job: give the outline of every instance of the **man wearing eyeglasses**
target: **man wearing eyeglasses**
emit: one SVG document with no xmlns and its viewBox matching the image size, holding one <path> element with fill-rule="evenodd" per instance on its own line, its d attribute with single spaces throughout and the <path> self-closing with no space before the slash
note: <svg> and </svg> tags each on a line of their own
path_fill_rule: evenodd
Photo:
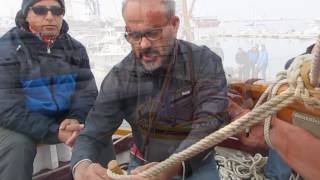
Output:
<svg viewBox="0 0 320 180">
<path fill-rule="evenodd" d="M 36 153 L 36 147 L 37 143 L 50 144 L 64 143 L 71 147 L 79 133 L 83 129 L 85 118 L 97 95 L 97 90 L 94 78 L 89 66 L 89 60 L 84 46 L 74 39 L 68 33 L 68 25 L 63 19 L 65 12 L 64 0 L 23 0 L 21 8 L 16 17 L 16 26 L 6 33 L 0 40 L 0 155 L 0 180 L 32 180 L 33 164 Z"/>
<path fill-rule="evenodd" d="M 126 24 L 125 37 L 132 46 L 132 50 L 122 62 L 113 67 L 102 83 L 101 90 L 93 108 L 90 112 L 86 121 L 86 127 L 77 140 L 73 152 L 72 162 L 73 174 L 76 180 L 99 180 L 108 179 L 105 167 L 107 161 L 115 158 L 113 153 L 106 154 L 105 150 L 112 152 L 111 135 L 121 124 L 124 118 L 131 125 L 133 134 L 134 143 L 131 147 L 129 169 L 134 174 L 141 170 L 167 158 L 172 154 L 179 152 L 220 127 L 226 122 L 227 117 L 226 110 L 228 102 L 226 95 L 226 80 L 220 57 L 206 47 L 200 47 L 188 42 L 176 39 L 180 21 L 175 14 L 175 0 L 124 0 L 122 12 Z M 215 180 L 219 178 L 212 148 L 184 162 L 166 170 L 158 175 L 157 179 L 166 180 L 174 178 L 181 179 L 185 177 L 190 180 Z"/>
</svg>

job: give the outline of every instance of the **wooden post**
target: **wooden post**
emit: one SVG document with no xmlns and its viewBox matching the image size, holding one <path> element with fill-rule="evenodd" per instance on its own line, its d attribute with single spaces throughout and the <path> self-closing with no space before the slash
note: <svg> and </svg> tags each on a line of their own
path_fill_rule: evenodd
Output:
<svg viewBox="0 0 320 180">
<path fill-rule="evenodd" d="M 110 169 L 113 173 L 121 175 L 123 175 L 123 172 L 118 163 L 116 160 L 111 160 L 108 164 L 108 169 Z"/>
</svg>

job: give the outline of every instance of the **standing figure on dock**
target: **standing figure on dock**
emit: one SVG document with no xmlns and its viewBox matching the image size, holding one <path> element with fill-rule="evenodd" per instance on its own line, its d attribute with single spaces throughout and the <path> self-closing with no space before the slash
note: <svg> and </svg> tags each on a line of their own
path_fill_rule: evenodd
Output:
<svg viewBox="0 0 320 180">
<path fill-rule="evenodd" d="M 259 46 L 257 44 L 251 48 L 248 52 L 248 57 L 250 61 L 249 71 L 250 75 L 250 78 L 256 78 L 257 63 L 259 56 L 259 49 L 258 51 Z"/>
<path fill-rule="evenodd" d="M 131 148 L 129 171 L 143 165 L 164 160 L 174 153 L 179 152 L 198 141 L 205 136 L 219 129 L 228 119 L 226 110 L 228 103 L 227 94 L 227 84 L 224 71 L 220 57 L 204 46 L 198 46 L 189 42 L 176 39 L 180 21 L 175 14 L 175 0 L 124 0 L 122 12 L 126 25 L 125 37 L 132 47 L 132 51 L 120 63 L 113 67 L 102 83 L 100 92 L 94 106 L 87 119 L 85 128 L 77 140 L 73 152 L 71 165 L 75 179 L 82 180 L 107 179 L 105 166 L 108 160 L 114 159 L 115 155 L 112 151 L 111 137 L 124 120 L 128 121 L 132 128 L 134 143 Z M 190 180 L 210 179 L 215 180 L 219 178 L 212 148 L 190 159 L 159 174 L 157 178 L 164 180 L 186 176 Z"/>
<path fill-rule="evenodd" d="M 224 52 L 221 46 L 220 42 L 217 42 L 215 46 L 214 46 L 212 50 L 213 50 L 213 52 L 217 54 L 221 59 L 223 62 L 224 60 Z"/>
<path fill-rule="evenodd" d="M 63 143 L 72 146 L 84 125 L 84 121 L 98 93 L 93 75 L 90 70 L 88 57 L 84 46 L 74 39 L 68 33 L 68 25 L 63 19 L 65 12 L 64 0 L 23 0 L 21 7 L 16 16 L 16 26 L 6 33 L 0 40 L 0 146 L 0 180 L 31 180 L 33 172 L 33 162 L 36 154 L 37 144 L 54 144 Z"/>
<path fill-rule="evenodd" d="M 269 55 L 265 46 L 266 45 L 261 45 L 261 48 L 259 52 L 259 56 L 257 61 L 256 74 L 256 78 L 259 78 L 259 74 L 261 74 L 261 78 L 265 80 L 266 80 L 267 76 L 266 75 L 268 63 L 269 57 Z"/>
<path fill-rule="evenodd" d="M 235 60 L 238 65 L 238 72 L 239 76 L 237 77 L 241 80 L 245 80 L 244 81 L 249 79 L 250 68 L 249 68 L 251 64 L 250 65 L 250 60 L 248 58 L 247 52 L 245 52 L 242 48 L 238 48 L 238 50 L 235 56 Z"/>
</svg>

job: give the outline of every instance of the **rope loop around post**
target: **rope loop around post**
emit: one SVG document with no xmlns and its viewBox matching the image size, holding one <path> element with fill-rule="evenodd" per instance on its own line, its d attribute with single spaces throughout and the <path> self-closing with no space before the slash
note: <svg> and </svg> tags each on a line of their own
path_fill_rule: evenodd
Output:
<svg viewBox="0 0 320 180">
<path fill-rule="evenodd" d="M 314 52 L 314 56 L 311 67 L 310 74 L 310 81 L 312 85 L 316 87 L 320 87 L 320 35 L 318 35 L 316 45 L 315 43 Z"/>
</svg>

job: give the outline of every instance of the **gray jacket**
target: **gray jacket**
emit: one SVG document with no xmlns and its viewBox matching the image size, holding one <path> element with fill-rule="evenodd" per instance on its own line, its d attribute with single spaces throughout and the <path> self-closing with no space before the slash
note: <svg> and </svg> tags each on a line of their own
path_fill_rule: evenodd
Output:
<svg viewBox="0 0 320 180">
<path fill-rule="evenodd" d="M 151 73 L 145 72 L 142 66 L 134 57 L 132 52 L 121 62 L 114 67 L 105 78 L 101 86 L 101 90 L 95 103 L 94 107 L 90 112 L 87 119 L 85 128 L 77 140 L 73 150 L 72 167 L 79 161 L 83 159 L 89 159 L 95 162 L 101 162 L 99 155 L 102 151 L 106 149 L 110 152 L 113 148 L 110 144 L 111 136 L 125 119 L 132 127 L 134 142 L 141 152 L 145 152 L 147 146 L 149 152 L 145 158 L 150 162 L 163 160 L 175 152 L 181 151 L 201 138 L 216 130 L 227 121 L 227 115 L 226 110 L 228 102 L 226 95 L 227 90 L 226 85 L 226 80 L 221 60 L 218 56 L 206 47 L 200 47 L 184 41 L 177 40 L 178 51 L 176 61 L 172 67 L 172 71 L 168 76 L 170 80 L 165 89 L 161 94 L 167 74 L 167 69 L 163 68 Z M 187 165 L 194 171 L 204 163 L 203 158 L 207 153 L 203 153 L 187 162 Z M 114 154 L 107 155 L 107 160 L 114 159 Z M 171 145 L 168 147 L 163 147 L 161 141 Z M 156 117 L 150 122 L 153 114 Z M 150 130 L 146 130 L 150 126 Z M 104 166 L 106 162 L 102 162 Z"/>
</svg>

